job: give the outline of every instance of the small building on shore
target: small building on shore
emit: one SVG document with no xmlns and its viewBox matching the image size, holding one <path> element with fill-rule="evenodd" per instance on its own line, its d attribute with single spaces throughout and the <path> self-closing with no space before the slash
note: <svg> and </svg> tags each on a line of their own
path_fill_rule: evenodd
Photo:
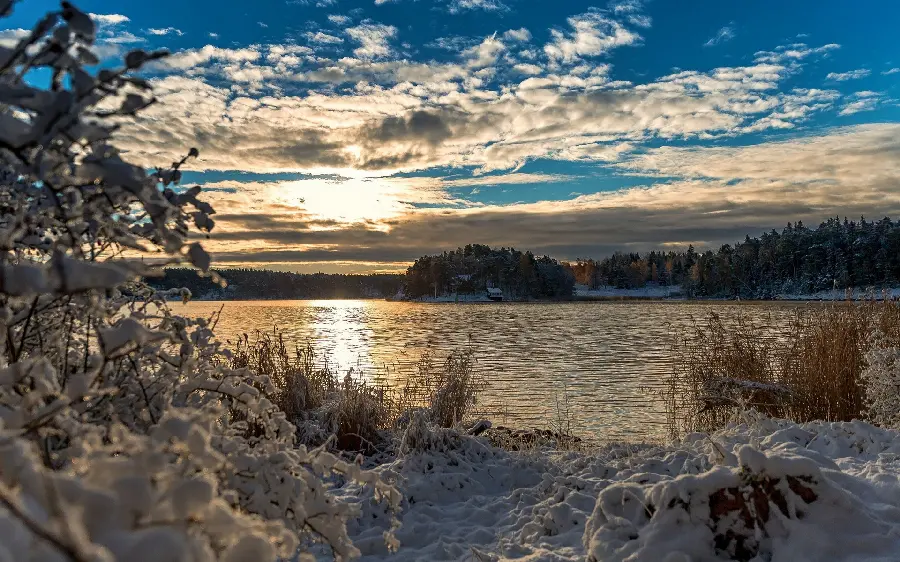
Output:
<svg viewBox="0 0 900 562">
<path fill-rule="evenodd" d="M 487 295 L 490 300 L 495 301 L 503 301 L 503 294 L 501 289 L 496 287 L 487 287 Z"/>
</svg>

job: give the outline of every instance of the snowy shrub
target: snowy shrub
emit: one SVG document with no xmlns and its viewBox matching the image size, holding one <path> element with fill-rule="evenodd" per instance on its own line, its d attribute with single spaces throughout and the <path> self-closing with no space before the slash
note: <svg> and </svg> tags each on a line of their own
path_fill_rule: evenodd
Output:
<svg viewBox="0 0 900 562">
<path fill-rule="evenodd" d="M 199 243 L 189 241 L 189 230 L 210 231 L 214 226 L 213 209 L 199 198 L 200 187 L 180 188 L 181 168 L 199 152 L 191 148 L 184 159 L 148 173 L 143 166 L 127 162 L 109 141 L 116 125 L 155 101 L 149 83 L 133 74 L 144 65 L 165 56 L 164 52 L 131 51 L 120 68 L 84 69 L 99 62 L 91 52 L 96 30 L 90 17 L 65 1 L 59 11 L 48 14 L 15 47 L 0 47 L 0 334 L 0 561 L 55 560 L 265 561 L 307 550 L 312 541 L 326 542 L 337 559 L 359 555 L 346 533 L 346 522 L 356 510 L 334 499 L 327 483 L 333 473 L 370 486 L 392 511 L 399 503 L 398 492 L 375 475 L 325 452 L 295 446 L 295 427 L 267 397 L 276 391 L 268 376 L 228 367 L 229 351 L 219 348 L 206 321 L 175 317 L 166 306 L 166 299 L 190 297 L 181 291 L 156 292 L 139 280 L 167 264 L 186 263 L 208 272 L 211 258 Z M 0 0 L 0 15 L 9 15 L 13 2 Z M 390 547 L 396 546 L 389 532 L 384 536 Z"/>
<path fill-rule="evenodd" d="M 866 355 L 866 361 L 867 365 L 862 374 L 863 383 L 865 387 L 867 414 L 868 418 L 876 424 L 888 427 L 900 427 L 900 348 L 875 345 Z"/>
</svg>

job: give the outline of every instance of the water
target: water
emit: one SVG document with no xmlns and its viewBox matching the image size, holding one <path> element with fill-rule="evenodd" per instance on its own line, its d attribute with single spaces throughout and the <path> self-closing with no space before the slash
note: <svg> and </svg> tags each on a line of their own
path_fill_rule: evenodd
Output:
<svg viewBox="0 0 900 562">
<path fill-rule="evenodd" d="M 664 437 L 664 409 L 657 393 L 670 369 L 669 349 L 672 330 L 703 318 L 711 309 L 727 318 L 742 313 L 780 323 L 802 304 L 790 303 L 589 302 L 567 303 L 424 304 L 380 301 L 237 301 L 233 302 L 195 302 L 173 305 L 183 315 L 208 316 L 225 305 L 216 332 L 223 341 L 278 327 L 292 345 L 312 342 L 318 351 L 341 369 L 383 376 L 395 384 L 429 348 L 440 358 L 452 351 L 471 346 L 490 385 L 480 403 L 495 414 L 495 421 L 518 427 L 550 427 L 566 403 L 576 430 L 605 440 L 654 441 Z"/>
</svg>

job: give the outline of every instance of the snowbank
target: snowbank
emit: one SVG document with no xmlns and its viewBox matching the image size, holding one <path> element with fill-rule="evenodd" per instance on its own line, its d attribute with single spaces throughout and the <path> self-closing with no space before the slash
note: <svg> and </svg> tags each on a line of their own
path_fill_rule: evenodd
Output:
<svg viewBox="0 0 900 562">
<path fill-rule="evenodd" d="M 387 553 L 382 538 L 391 518 L 355 486 L 340 490 L 343 498 L 360 506 L 362 515 L 347 527 L 366 560 L 529 560 L 664 561 L 749 560 L 790 561 L 847 560 L 897 560 L 900 552 L 900 433 L 859 422 L 798 424 L 765 419 L 751 419 L 748 423 L 709 435 L 694 434 L 671 446 L 608 446 L 591 454 L 546 452 L 513 453 L 490 447 L 484 440 L 462 436 L 444 450 L 406 454 L 376 468 L 383 476 L 394 479 L 405 497 L 397 537 L 402 545 L 396 555 Z"/>
<path fill-rule="evenodd" d="M 853 300 L 885 300 L 883 299 L 895 300 L 900 299 L 900 288 L 890 288 L 892 289 L 862 290 L 855 290 L 851 292 L 844 290 L 836 290 L 821 291 L 813 293 L 781 293 L 775 296 L 776 300 L 820 301 L 842 301 L 850 299 Z"/>
<path fill-rule="evenodd" d="M 624 289 L 606 286 L 595 289 L 589 289 L 583 285 L 576 285 L 574 296 L 581 299 L 630 298 L 669 298 L 682 296 L 682 291 L 680 286 L 647 286 L 639 288 L 629 289 Z"/>
</svg>

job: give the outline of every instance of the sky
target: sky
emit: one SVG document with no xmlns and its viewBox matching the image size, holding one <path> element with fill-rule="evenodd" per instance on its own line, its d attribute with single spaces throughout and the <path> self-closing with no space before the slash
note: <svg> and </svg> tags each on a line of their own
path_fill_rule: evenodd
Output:
<svg viewBox="0 0 900 562">
<path fill-rule="evenodd" d="M 568 260 L 625 251 L 718 247 L 799 220 L 812 227 L 829 217 L 900 218 L 900 47 L 895 38 L 900 2 L 882 1 L 855 4 L 837 0 L 728 2 L 529 0 L 153 0 L 85 0 L 76 4 L 98 23 L 101 65 L 111 65 L 130 49 L 170 49 L 171 56 L 145 71 L 160 101 L 118 132 L 115 143 L 143 166 L 165 165 L 194 146 L 201 151 L 184 181 L 200 185 L 217 211 L 215 230 L 207 244 L 218 266 L 245 266 L 307 272 L 371 272 L 404 270 L 415 258 L 472 243 L 513 247 Z M 56 4 L 46 0 L 22 0 L 0 34 L 0 44 L 11 42 Z"/>
</svg>

